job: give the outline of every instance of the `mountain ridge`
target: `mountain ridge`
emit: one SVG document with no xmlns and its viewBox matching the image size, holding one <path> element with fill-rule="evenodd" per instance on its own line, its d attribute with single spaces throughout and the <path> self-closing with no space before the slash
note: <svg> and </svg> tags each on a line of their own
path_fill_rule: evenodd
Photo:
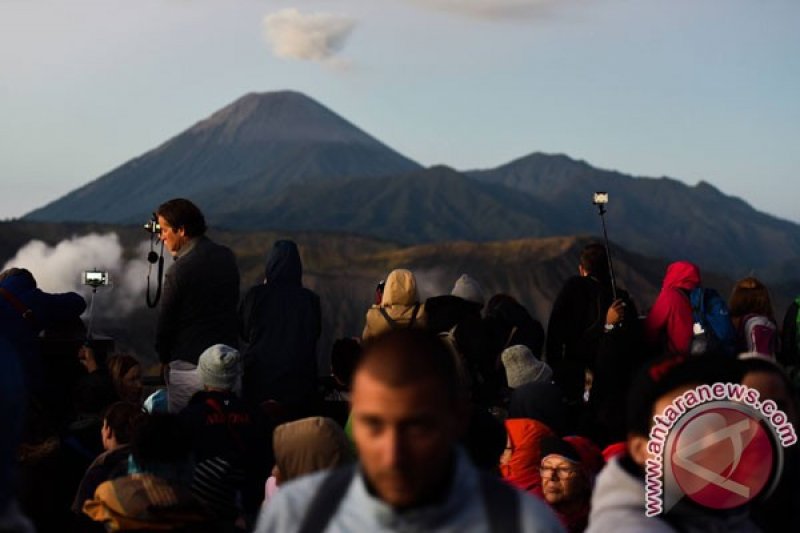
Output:
<svg viewBox="0 0 800 533">
<path fill-rule="evenodd" d="M 755 210 L 742 199 L 730 196 L 703 180 L 692 187 L 672 178 L 634 177 L 615 170 L 599 169 L 564 154 L 531 153 L 494 168 L 460 172 L 445 166 L 423 167 L 387 146 L 311 98 L 292 90 L 269 93 L 248 93 L 155 148 L 25 217 L 30 220 L 140 223 L 162 202 L 176 195 L 194 200 L 212 222 L 236 229 L 328 229 L 387 238 L 408 244 L 465 239 L 484 241 L 524 237 L 596 233 L 600 226 L 590 195 L 599 189 L 610 193 L 607 220 L 611 240 L 646 255 L 688 260 L 737 276 L 790 263 L 800 258 L 800 225 Z"/>
</svg>

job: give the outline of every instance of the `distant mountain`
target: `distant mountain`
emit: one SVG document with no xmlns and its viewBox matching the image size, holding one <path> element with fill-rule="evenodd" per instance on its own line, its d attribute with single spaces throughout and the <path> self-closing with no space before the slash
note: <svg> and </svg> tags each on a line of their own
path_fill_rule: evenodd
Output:
<svg viewBox="0 0 800 533">
<path fill-rule="evenodd" d="M 601 224 L 590 197 L 597 189 L 610 192 L 607 221 L 610 240 L 646 256 L 696 261 L 703 269 L 717 270 L 733 276 L 782 274 L 782 279 L 792 280 L 791 268 L 800 258 L 800 226 L 763 213 L 703 182 L 692 187 L 670 178 L 642 178 L 597 168 L 566 156 L 535 153 L 493 169 L 458 172 L 443 166 L 426 169 L 376 140 L 315 101 L 297 92 L 248 94 L 155 149 L 24 217 L 29 220 L 140 223 L 159 203 L 179 195 L 196 201 L 214 226 L 240 230 L 261 229 L 347 232 L 410 244 L 457 240 L 484 241 L 530 237 L 600 234 Z"/>
<path fill-rule="evenodd" d="M 598 169 L 563 155 L 551 155 L 536 153 L 491 170 L 471 171 L 466 174 L 487 184 L 499 184 L 529 194 L 543 203 L 557 209 L 563 216 L 558 219 L 558 232 L 564 234 L 599 233 L 601 225 L 596 208 L 591 204 L 592 192 L 607 191 L 611 194 L 607 217 L 609 238 L 627 248 L 649 256 L 694 260 L 704 267 L 740 276 L 753 271 L 757 274 L 771 266 L 800 258 L 800 226 L 758 211 L 739 198 L 725 195 L 708 183 L 702 182 L 692 188 L 674 179 L 633 177 L 618 172 Z"/>
<path fill-rule="evenodd" d="M 246 95 L 153 150 L 126 163 L 98 179 L 27 215 L 27 219 L 45 221 L 85 221 L 122 223 L 139 221 L 166 199 L 178 196 L 195 198 L 207 212 L 214 212 L 220 204 L 227 205 L 233 198 L 272 194 L 291 184 L 307 181 L 316 182 L 343 176 L 373 176 L 397 174 L 421 169 L 418 164 L 391 149 L 315 101 L 299 93 L 288 91 Z"/>
<path fill-rule="evenodd" d="M 453 240 L 482 241 L 517 238 L 532 235 L 551 235 L 558 232 L 558 211 L 533 197 L 502 186 L 485 184 L 468 178 L 448 167 L 438 166 L 415 173 L 378 179 L 362 178 L 348 178 L 317 184 L 290 187 L 275 195 L 264 197 L 242 198 L 232 203 L 228 211 L 214 214 L 212 221 L 227 227 L 298 230 L 325 230 L 366 235 L 409 244 Z"/>
</svg>

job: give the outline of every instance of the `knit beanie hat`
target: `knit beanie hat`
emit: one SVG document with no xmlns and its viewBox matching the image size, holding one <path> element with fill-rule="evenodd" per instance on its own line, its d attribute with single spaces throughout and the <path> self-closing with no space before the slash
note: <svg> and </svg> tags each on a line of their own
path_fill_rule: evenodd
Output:
<svg viewBox="0 0 800 533">
<path fill-rule="evenodd" d="M 503 351 L 501 356 L 502 362 L 505 368 L 508 386 L 513 389 L 517 388 L 527 383 L 540 382 L 551 382 L 554 371 L 544 362 L 536 358 L 528 347 L 523 345 L 516 345 L 508 348 Z"/>
<path fill-rule="evenodd" d="M 198 362 L 198 368 L 203 384 L 210 387 L 222 389 L 233 389 L 242 371 L 241 366 L 241 357 L 239 352 L 235 349 L 229 346 L 222 344 L 216 344 L 206 349 L 200 356 Z"/>
<path fill-rule="evenodd" d="M 484 305 L 484 300 L 483 291 L 479 283 L 467 274 L 462 274 L 460 278 L 456 281 L 451 293 L 452 296 L 456 296 L 468 301 Z"/>
<path fill-rule="evenodd" d="M 540 442 L 541 457 L 544 458 L 550 455 L 558 455 L 571 462 L 576 463 L 581 463 L 582 461 L 581 456 L 572 444 L 554 435 L 550 435 L 542 438 Z"/>
</svg>

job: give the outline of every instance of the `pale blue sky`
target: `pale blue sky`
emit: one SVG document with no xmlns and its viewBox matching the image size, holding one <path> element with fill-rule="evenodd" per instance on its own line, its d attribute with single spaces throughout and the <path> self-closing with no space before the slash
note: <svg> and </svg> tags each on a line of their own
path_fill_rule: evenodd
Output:
<svg viewBox="0 0 800 533">
<path fill-rule="evenodd" d="M 793 0 L 214 0 L 0 0 L 0 178 L 5 192 L 0 198 L 0 218 L 19 216 L 91 180 L 155 146 L 247 92 L 289 89 L 303 91 L 392 147 L 423 164 L 443 163 L 462 169 L 492 167 L 535 151 L 564 153 L 597 166 L 637 175 L 674 177 L 692 184 L 704 179 L 768 212 L 800 222 L 800 30 L 800 2 Z M 272 14 L 287 32 L 267 35 L 265 19 Z M 330 39 L 310 44 L 303 39 L 311 26 Z"/>
</svg>

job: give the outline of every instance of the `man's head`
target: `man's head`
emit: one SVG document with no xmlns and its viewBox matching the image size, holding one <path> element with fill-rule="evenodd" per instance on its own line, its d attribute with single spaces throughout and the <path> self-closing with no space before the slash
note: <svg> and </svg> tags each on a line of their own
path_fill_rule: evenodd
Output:
<svg viewBox="0 0 800 533">
<path fill-rule="evenodd" d="M 366 345 L 354 375 L 352 397 L 353 432 L 361 463 L 369 484 L 381 499 L 395 508 L 408 508 L 432 499 L 445 490 L 455 444 L 466 420 L 466 408 L 460 392 L 453 356 L 437 336 L 422 329 L 395 330 L 376 338 Z"/>
<path fill-rule="evenodd" d="M 207 228 L 204 216 L 198 207 L 189 200 L 181 198 L 177 198 L 167 201 L 159 206 L 156 213 L 161 230 L 160 237 L 171 254 L 176 255 L 184 245 L 194 238 L 204 235 Z"/>
<path fill-rule="evenodd" d="M 141 407 L 131 403 L 120 401 L 109 406 L 106 410 L 103 416 L 103 424 L 101 432 L 102 443 L 105 450 L 112 450 L 120 446 L 130 443 L 136 428 L 143 420 L 145 415 Z"/>
<path fill-rule="evenodd" d="M 712 385 L 716 383 L 738 383 L 741 377 L 741 371 L 733 360 L 711 355 L 686 359 L 682 357 L 670 357 L 656 361 L 645 367 L 634 381 L 628 395 L 628 410 L 627 415 L 628 437 L 627 441 L 628 453 L 637 464 L 643 466 L 648 458 L 647 442 L 654 415 L 660 415 L 676 397 L 700 385 Z"/>
<path fill-rule="evenodd" d="M 591 276 L 603 281 L 609 277 L 608 264 L 608 259 L 604 245 L 599 243 L 592 243 L 583 248 L 579 261 L 579 271 L 582 276 Z"/>
<path fill-rule="evenodd" d="M 12 267 L 0 272 L 0 282 L 2 282 L 9 278 L 14 277 L 18 277 L 23 280 L 29 285 L 33 288 L 37 288 L 37 283 L 34 277 L 30 271 L 24 268 Z"/>
</svg>

